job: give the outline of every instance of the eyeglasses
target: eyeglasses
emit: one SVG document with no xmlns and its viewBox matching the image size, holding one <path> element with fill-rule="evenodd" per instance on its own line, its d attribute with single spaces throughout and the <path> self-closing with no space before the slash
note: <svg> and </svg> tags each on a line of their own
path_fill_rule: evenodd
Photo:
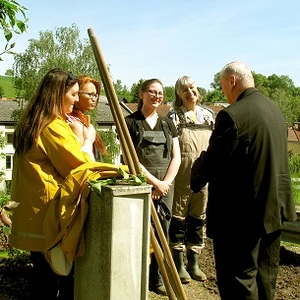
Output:
<svg viewBox="0 0 300 300">
<path fill-rule="evenodd" d="M 99 97 L 99 95 L 97 94 L 86 92 L 79 92 L 79 94 L 83 94 L 87 95 L 91 98 L 98 99 Z"/>
<path fill-rule="evenodd" d="M 163 92 L 159 92 L 154 90 L 146 90 L 150 95 L 154 97 L 155 96 L 159 97 L 157 98 L 162 98 L 163 96 Z"/>
</svg>

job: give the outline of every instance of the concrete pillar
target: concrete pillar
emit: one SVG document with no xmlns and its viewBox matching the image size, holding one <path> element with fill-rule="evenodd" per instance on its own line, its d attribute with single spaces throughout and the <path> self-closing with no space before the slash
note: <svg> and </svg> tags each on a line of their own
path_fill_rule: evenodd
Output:
<svg viewBox="0 0 300 300">
<path fill-rule="evenodd" d="M 151 189 L 150 185 L 135 186 L 129 185 L 104 186 L 102 197 L 92 192 L 89 200 L 90 204 L 89 214 L 86 221 L 85 231 L 86 233 L 86 251 L 84 257 L 78 258 L 75 262 L 75 300 L 143 300 L 148 298 L 149 241 L 149 236 Z"/>
</svg>

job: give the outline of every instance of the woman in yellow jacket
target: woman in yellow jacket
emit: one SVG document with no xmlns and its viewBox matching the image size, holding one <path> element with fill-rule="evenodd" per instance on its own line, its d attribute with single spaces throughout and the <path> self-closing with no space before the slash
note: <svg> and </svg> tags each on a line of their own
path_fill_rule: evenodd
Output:
<svg viewBox="0 0 300 300">
<path fill-rule="evenodd" d="M 11 246 L 21 249 L 30 251 L 33 265 L 33 275 L 31 280 L 30 299 L 73 299 L 73 282 L 72 273 L 67 277 L 59 276 L 53 272 L 42 253 L 45 249 L 45 240 L 43 232 L 43 223 L 48 207 L 58 190 L 59 186 L 71 171 L 84 163 L 92 161 L 89 155 L 82 150 L 78 139 L 72 131 L 68 124 L 66 114 L 72 112 L 74 105 L 78 100 L 79 87 L 77 78 L 71 73 L 58 69 L 53 69 L 47 73 L 41 82 L 34 96 L 28 104 L 14 133 L 14 145 L 15 151 L 11 192 L 11 199 L 19 203 L 12 216 L 12 230 L 9 242 Z M 95 128 L 91 124 L 85 132 L 83 149 L 92 149 L 95 138 Z M 64 287 L 59 286 L 65 282 Z"/>
</svg>

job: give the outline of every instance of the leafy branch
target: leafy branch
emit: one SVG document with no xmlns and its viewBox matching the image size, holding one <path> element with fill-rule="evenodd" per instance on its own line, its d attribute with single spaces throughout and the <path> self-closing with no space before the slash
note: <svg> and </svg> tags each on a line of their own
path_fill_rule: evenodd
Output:
<svg viewBox="0 0 300 300">
<path fill-rule="evenodd" d="M 121 174 L 122 178 L 115 178 L 117 177 L 112 178 L 95 180 L 89 180 L 88 184 L 92 191 L 96 192 L 100 197 L 102 194 L 103 187 L 108 185 L 125 184 L 123 183 L 139 186 L 147 182 L 146 178 L 144 174 L 140 174 L 136 175 L 127 173 L 123 169 L 119 168 L 120 176 Z"/>
<path fill-rule="evenodd" d="M 27 30 L 27 24 L 28 20 L 25 12 L 27 9 L 14 0 L 2 0 L 0 3 L 0 29 L 2 29 L 4 33 L 4 36 L 7 42 L 5 46 L 4 51 L 0 53 L 0 61 L 2 61 L 1 55 L 5 53 L 14 54 L 11 49 L 15 47 L 15 43 L 9 44 L 14 34 L 21 34 Z M 23 19 L 24 20 L 18 19 L 17 14 L 21 14 Z"/>
</svg>

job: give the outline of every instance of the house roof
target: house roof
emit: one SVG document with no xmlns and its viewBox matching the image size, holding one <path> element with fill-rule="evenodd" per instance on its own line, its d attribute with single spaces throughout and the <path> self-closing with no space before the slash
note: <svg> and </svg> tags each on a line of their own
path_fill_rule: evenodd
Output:
<svg viewBox="0 0 300 300">
<path fill-rule="evenodd" d="M 300 131 L 296 128 L 293 126 L 289 128 L 288 129 L 288 141 L 293 142 L 299 142 L 300 140 Z"/>
<path fill-rule="evenodd" d="M 14 100 L 1 100 L 0 103 L 0 124 L 9 124 L 13 125 L 14 123 L 12 116 L 13 116 L 13 112 L 20 109 L 21 105 L 20 107 L 21 103 Z"/>
<path fill-rule="evenodd" d="M 19 110 L 22 105 L 22 101 L 16 100 L 0 100 L 0 124 L 5 125 L 14 125 L 13 115 L 15 111 Z M 98 125 L 106 126 L 110 126 L 114 125 L 113 116 L 111 112 L 110 106 L 105 96 L 101 96 L 98 104 L 97 109 L 96 121 Z M 300 142 L 300 126 L 295 126 L 299 123 L 293 126 L 288 128 L 288 141 L 295 142 Z M 124 103 L 120 102 L 120 106 L 124 117 L 137 110 L 137 103 Z M 165 104 L 161 104 L 158 109 L 158 112 L 160 115 L 165 116 L 172 106 Z M 216 113 L 223 108 L 219 107 L 218 108 L 210 106 Z"/>
<path fill-rule="evenodd" d="M 0 124 L 14 125 L 14 122 L 12 117 L 14 112 L 15 111 L 20 109 L 22 105 L 22 101 L 16 100 L 0 100 Z M 105 96 L 100 96 L 100 98 L 99 102 L 97 106 L 97 110 L 96 121 L 98 125 L 107 126 L 112 126 L 114 123 L 113 116 L 111 111 L 110 106 Z M 130 115 L 130 111 L 121 106 L 121 110 L 124 116 Z"/>
<path fill-rule="evenodd" d="M 106 97 L 104 96 L 100 96 L 100 99 L 97 106 L 97 112 L 96 121 L 98 125 L 110 125 L 110 126 L 114 124 L 113 115 L 108 101 Z M 121 111 L 124 117 L 130 114 L 131 112 L 126 108 L 122 105 L 122 102 L 119 102 L 120 104 Z"/>
</svg>

